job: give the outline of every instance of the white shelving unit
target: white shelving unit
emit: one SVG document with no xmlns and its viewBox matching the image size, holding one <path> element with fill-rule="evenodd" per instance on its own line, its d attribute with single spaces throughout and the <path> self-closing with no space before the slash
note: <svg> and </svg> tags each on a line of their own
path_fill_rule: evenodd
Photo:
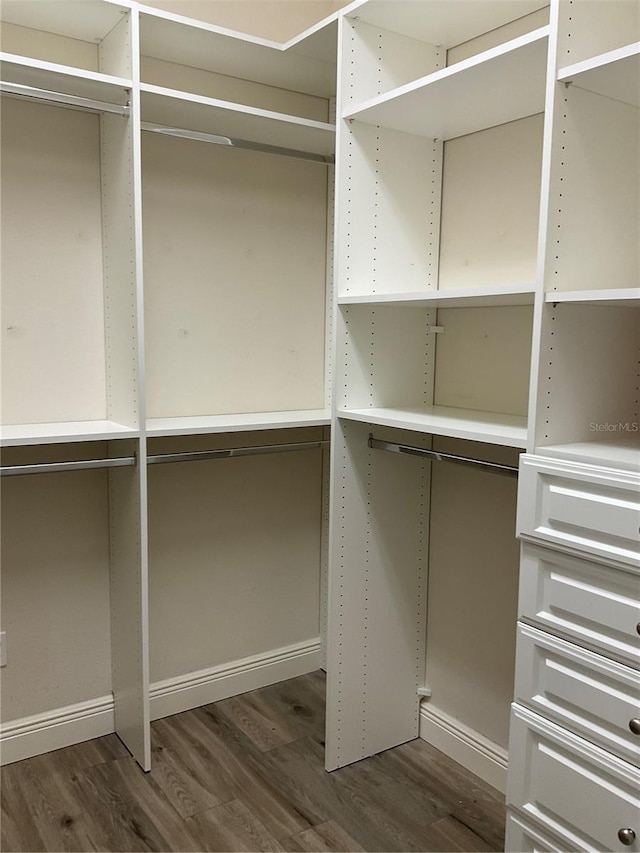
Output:
<svg viewBox="0 0 640 853">
<path fill-rule="evenodd" d="M 10 761 L 116 730 L 144 769 L 151 767 L 149 720 L 319 667 L 323 652 L 324 619 L 319 612 L 326 579 L 330 365 L 332 195 L 336 14 L 286 46 L 129 2 L 3 2 L 3 343 L 3 466 L 46 466 L 7 480 L 2 509 L 13 525 L 3 544 L 3 567 L 9 593 L 3 599 L 3 627 L 12 637 L 12 660 L 3 671 L 2 761 Z M 49 613 L 38 595 L 39 573 L 58 574 L 81 589 L 87 576 L 87 601 L 56 601 Z M 54 633 L 45 679 L 33 646 L 41 627 Z M 86 535 L 59 518 L 58 505 L 86 518 Z M 74 674 L 63 663 L 76 658 L 65 642 L 89 650 Z M 31 499 L 36 507 L 32 527 L 23 510 Z M 56 542 L 45 547 L 52 524 L 60 530 Z M 15 572 L 26 574 L 25 584 L 12 583 Z"/>
</svg>

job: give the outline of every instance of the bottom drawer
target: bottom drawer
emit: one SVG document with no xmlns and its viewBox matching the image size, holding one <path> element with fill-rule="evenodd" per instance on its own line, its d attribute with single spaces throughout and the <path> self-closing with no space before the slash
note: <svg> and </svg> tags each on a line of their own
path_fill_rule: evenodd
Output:
<svg viewBox="0 0 640 853">
<path fill-rule="evenodd" d="M 518 810 L 550 833 L 563 839 L 567 850 L 594 851 L 640 851 L 640 770 L 514 703 L 512 710 L 509 751 L 508 805 Z"/>
<path fill-rule="evenodd" d="M 554 839 L 546 831 L 513 810 L 508 808 L 506 824 L 505 850 L 511 853 L 546 853 L 562 853 L 567 850 L 566 844 L 558 839 Z"/>
</svg>

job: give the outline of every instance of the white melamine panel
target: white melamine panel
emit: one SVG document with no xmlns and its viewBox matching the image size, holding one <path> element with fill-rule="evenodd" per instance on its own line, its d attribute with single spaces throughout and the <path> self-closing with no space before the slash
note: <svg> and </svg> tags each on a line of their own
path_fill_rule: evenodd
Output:
<svg viewBox="0 0 640 853">
<path fill-rule="evenodd" d="M 340 80 L 343 109 L 358 104 L 443 68 L 445 64 L 445 51 L 437 46 L 371 26 L 363 22 L 345 17 L 343 21 L 342 50 L 342 63 L 347 72 Z"/>
<path fill-rule="evenodd" d="M 637 629 L 640 594 L 640 583 L 637 575 L 560 553 L 526 544 L 523 548 L 520 574 L 519 617 L 543 629 L 635 668 L 640 668 L 640 640 Z"/>
<path fill-rule="evenodd" d="M 424 291 L 435 287 L 437 278 L 442 145 L 433 141 L 357 123 L 343 122 L 340 129 L 340 175 L 337 212 L 339 225 L 337 240 L 340 295 Z"/>
<path fill-rule="evenodd" d="M 566 291 L 611 288 L 637 288 L 640 273 L 638 243 L 640 227 L 640 112 L 638 108 L 579 88 L 558 83 L 554 121 L 554 148 L 551 178 L 548 241 L 549 249 L 546 267 L 546 290 Z M 615 152 L 612 157 L 612 140 Z"/>
<path fill-rule="evenodd" d="M 329 410 L 310 410 L 250 413 L 235 415 L 223 415 L 203 417 L 163 418 L 151 418 L 147 420 L 146 432 L 149 437 L 160 436 L 223 433 L 298 427 L 328 425 L 331 419 Z"/>
<path fill-rule="evenodd" d="M 549 25 L 550 21 L 550 9 L 547 5 L 530 13 L 518 18 L 495 29 L 491 29 L 481 34 L 476 37 L 447 49 L 446 58 L 446 65 L 451 66 L 456 63 L 518 37 L 541 27 Z"/>
<path fill-rule="evenodd" d="M 106 36 L 128 12 L 128 4 L 101 0 L 57 0 L 53 2 L 46 0 L 2 0 L 2 20 L 24 27 L 56 34 L 87 42 L 97 42 Z"/>
<path fill-rule="evenodd" d="M 343 117 L 429 138 L 449 139 L 540 113 L 544 108 L 548 26 L 531 33 L 399 88 L 388 93 L 345 110 Z"/>
<path fill-rule="evenodd" d="M 536 257 L 540 198 L 543 116 L 538 115 L 445 142 L 444 149 L 440 250 L 439 289 L 523 286 L 528 285 L 532 288 L 536 278 Z"/>
<path fill-rule="evenodd" d="M 640 8 L 636 0 L 562 0 L 560 7 L 560 17 L 558 47 L 558 60 L 560 68 L 587 60 L 637 41 L 640 37 Z"/>
<path fill-rule="evenodd" d="M 275 146 L 333 156 L 335 146 L 335 127 L 325 122 L 317 122 L 295 116 L 288 116 L 224 101 L 143 84 L 141 94 L 141 113 L 143 122 L 240 139 Z"/>
<path fill-rule="evenodd" d="M 338 421 L 334 432 L 332 480 L 333 507 L 330 546 L 326 765 L 329 771 L 418 736 L 419 688 L 424 685 L 424 658 L 429 482 L 429 463 L 367 448 L 368 426 Z M 408 441 L 409 435 L 379 429 L 376 437 Z M 414 441 L 425 445 L 425 437 L 413 437 Z"/>
<path fill-rule="evenodd" d="M 514 809 L 509 806 L 507 813 L 505 840 L 505 851 L 521 851 L 521 853 L 562 853 L 565 849 L 565 842 L 549 833 L 547 827 L 541 828 L 536 822 L 524 817 Z"/>
<path fill-rule="evenodd" d="M 87 71 L 53 63 L 23 58 L 10 53 L 1 53 L 0 57 L 2 81 L 106 102 L 125 106 L 130 99 L 131 80 L 91 71 Z"/>
<path fill-rule="evenodd" d="M 454 4 L 446 0 L 429 0 L 419 3 L 414 0 L 373 0 L 353 11 L 353 15 L 370 24 L 436 45 L 455 46 L 488 31 L 493 30 L 543 7 L 545 3 L 540 0 L 465 0 L 459 0 Z"/>
<path fill-rule="evenodd" d="M 431 434 L 520 448 L 527 447 L 527 426 L 525 417 L 509 415 L 500 415 L 495 413 L 426 405 L 421 407 L 405 408 L 383 408 L 377 407 L 354 409 L 337 408 L 337 416 L 343 419 L 390 426 Z"/>
<path fill-rule="evenodd" d="M 2 478 L 2 630 L 6 631 L 9 650 L 7 666 L 0 670 L 3 722 L 107 695 L 111 692 L 109 601 L 109 543 L 107 474 L 103 471 L 81 471 Z M 85 450 L 74 448 L 74 458 L 93 458 L 97 448 L 88 446 Z M 7 451 L 3 456 L 3 465 L 31 461 L 28 456 L 10 456 Z"/>
<path fill-rule="evenodd" d="M 512 697 L 515 649 L 513 628 L 517 614 L 519 548 L 514 534 L 517 481 L 513 478 L 442 462 L 432 466 L 429 560 L 429 600 L 427 626 L 426 682 L 432 690 L 431 700 L 436 707 L 496 743 L 507 747 L 510 703 Z M 486 458 L 487 448 L 434 438 L 434 449 L 473 458 Z M 497 458 L 507 464 L 517 464 L 517 454 L 506 450 Z"/>
<path fill-rule="evenodd" d="M 536 428 L 536 446 L 601 440 L 603 436 L 634 443 L 640 451 L 638 376 L 640 333 L 640 309 L 614 305 L 563 304 L 545 306 L 542 321 L 542 350 L 538 391 L 539 401 Z"/>
<path fill-rule="evenodd" d="M 322 122 L 328 121 L 328 104 L 327 99 L 273 87 L 258 83 L 164 61 L 160 59 L 143 56 L 141 60 L 141 78 L 144 83 L 226 101 L 247 106 L 305 118 Z"/>
<path fill-rule="evenodd" d="M 3 51 L 42 61 L 62 64 L 92 71 L 98 71 L 99 67 L 98 48 L 97 44 L 66 37 L 9 23 L 4 19 L 4 5 L 0 11 L 1 23 L 0 39 Z M 29 4 L 20 3 L 24 7 Z"/>
<path fill-rule="evenodd" d="M 149 472 L 151 651 L 151 674 L 154 682 L 318 637 L 321 540 L 322 449 L 313 450 L 230 459 L 151 465 Z M 236 436 L 226 436 L 206 446 L 258 445 L 265 442 L 263 436 L 245 433 L 239 443 Z M 305 441 L 305 436 L 291 432 L 274 435 L 273 441 Z M 175 439 L 171 444 L 154 442 L 152 453 L 177 449 Z M 179 449 L 203 449 L 203 441 L 181 441 Z"/>
<path fill-rule="evenodd" d="M 638 107 L 640 106 L 640 42 L 636 42 L 597 57 L 559 69 L 558 78 L 561 82 L 569 83 L 582 89 Z"/>
<path fill-rule="evenodd" d="M 109 470 L 109 515 L 111 567 L 110 578 L 111 602 L 111 652 L 115 725 L 115 730 L 142 768 L 149 771 L 151 760 L 149 694 L 149 642 L 148 591 L 146 453 L 144 445 L 136 442 L 112 444 L 109 448 L 109 456 L 136 453 L 138 464 L 134 467 L 113 468 Z"/>
<path fill-rule="evenodd" d="M 9 424 L 105 419 L 106 412 L 99 119 L 95 115 L 7 99 L 2 108 L 2 300 L 3 315 L 2 380 L 3 421 Z"/>
<path fill-rule="evenodd" d="M 548 445 L 538 449 L 539 455 L 568 460 L 572 462 L 626 470 L 640 473 L 640 448 L 636 431 L 630 434 L 626 441 L 624 435 L 614 431 L 612 436 L 600 436 L 600 440 L 594 440 L 590 442 L 578 442 L 574 444 L 558 445 Z"/>
<path fill-rule="evenodd" d="M 560 291 L 551 291 L 544 294 L 546 303 L 575 302 L 590 303 L 596 305 L 608 303 L 630 307 L 640 307 L 640 288 L 625 288 L 598 290 Z"/>
<path fill-rule="evenodd" d="M 226 149 L 202 143 L 148 135 L 143 140 L 143 167 L 148 414 L 152 418 L 188 417 L 239 412 L 257 412 L 322 408 L 324 400 L 326 174 L 321 166 L 250 152 Z"/>
<path fill-rule="evenodd" d="M 479 307 L 533 304 L 534 284 L 526 284 L 503 287 L 488 287 L 458 288 L 446 291 L 437 291 L 379 294 L 349 295 L 338 297 L 337 302 L 341 305 L 387 305 L 392 304 L 409 307 Z"/>
<path fill-rule="evenodd" d="M 112 421 L 100 420 L 90 421 L 45 423 L 35 423 L 0 426 L 0 446 L 4 447 L 30 445 L 61 443 L 137 437 L 137 432 L 131 428 Z"/>
<path fill-rule="evenodd" d="M 321 58 L 304 57 L 297 53 L 283 50 L 279 44 L 195 21 L 181 16 L 144 8 L 141 17 L 141 52 L 145 55 L 234 77 L 251 80 L 258 80 L 264 84 L 327 98 L 334 95 L 336 83 L 335 60 L 335 43 L 329 56 Z"/>
<path fill-rule="evenodd" d="M 640 718 L 640 673 L 525 625 L 520 625 L 518 631 L 515 700 L 551 720 L 636 766 L 640 766 L 640 736 L 631 732 L 630 723 Z"/>
<path fill-rule="evenodd" d="M 518 512 L 518 535 L 539 540 L 575 550 L 597 558 L 608 559 L 640 568 L 640 531 L 637 523 L 640 513 L 640 474 L 601 468 L 591 468 L 567 462 L 526 455 L 521 460 L 520 477 L 520 496 Z"/>
<path fill-rule="evenodd" d="M 99 43 L 99 68 L 103 73 L 121 75 L 128 78 L 133 78 L 134 66 L 137 68 L 139 60 L 138 27 L 138 16 L 135 10 L 128 14 L 122 15 L 120 20 Z"/>
<path fill-rule="evenodd" d="M 508 804 L 518 809 L 565 840 L 567 850 L 593 851 L 638 851 L 640 847 L 640 770 L 617 758 L 514 704 L 510 741 L 510 753 L 519 755 L 520 760 L 511 764 L 507 798 Z M 631 846 L 624 846 L 618 838 L 618 830 L 630 827 L 637 834 Z"/>
<path fill-rule="evenodd" d="M 527 411 L 528 387 L 531 347 L 532 310 L 529 306 L 479 309 L 438 309 L 437 324 L 444 330 L 436 335 L 434 403 L 439 406 L 493 412 L 525 417 Z"/>
</svg>

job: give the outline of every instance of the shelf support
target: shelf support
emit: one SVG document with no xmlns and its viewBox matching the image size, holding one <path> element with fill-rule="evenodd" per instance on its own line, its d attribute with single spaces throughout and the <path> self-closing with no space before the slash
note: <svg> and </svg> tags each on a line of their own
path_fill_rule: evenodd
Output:
<svg viewBox="0 0 640 853">
<path fill-rule="evenodd" d="M 370 435 L 368 441 L 368 448 L 397 453 L 423 457 L 435 461 L 448 462 L 470 466 L 480 470 L 485 470 L 511 477 L 518 477 L 518 467 L 510 466 L 456 455 L 413 446 L 400 444 L 379 440 Z"/>
</svg>

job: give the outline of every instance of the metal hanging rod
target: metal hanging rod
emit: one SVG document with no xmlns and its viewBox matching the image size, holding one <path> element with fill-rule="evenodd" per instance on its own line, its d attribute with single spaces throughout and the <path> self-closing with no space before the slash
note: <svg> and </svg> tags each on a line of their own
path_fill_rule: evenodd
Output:
<svg viewBox="0 0 640 853">
<path fill-rule="evenodd" d="M 136 456 L 126 457 L 73 461 L 65 461 L 49 463 L 34 463 L 22 465 L 0 466 L 0 476 L 7 476 L 46 473 L 92 469 L 136 466 Z"/>
<path fill-rule="evenodd" d="M 479 470 L 485 470 L 511 477 L 518 477 L 518 467 L 499 464 L 427 449 L 379 440 L 369 435 L 368 446 L 373 449 L 377 449 L 397 453 L 418 456 L 433 460 L 471 466 Z"/>
<path fill-rule="evenodd" d="M 121 105 L 79 96 L 8 82 L 0 81 L 0 93 L 15 98 L 50 103 L 55 103 L 99 113 L 111 113 L 123 116 L 128 116 L 130 109 L 128 105 Z"/>
<path fill-rule="evenodd" d="M 147 457 L 148 464 L 160 464 L 178 462 L 198 461 L 214 459 L 294 451 L 315 449 L 330 445 L 330 441 L 307 442 L 257 446 L 215 450 L 171 453 L 151 455 Z"/>
<path fill-rule="evenodd" d="M 143 121 L 140 126 L 143 131 L 215 144 L 276 155 L 308 161 L 325 165 L 332 165 L 335 161 L 334 155 L 323 155 L 294 149 L 290 149 L 247 140 L 168 126 Z"/>
</svg>

